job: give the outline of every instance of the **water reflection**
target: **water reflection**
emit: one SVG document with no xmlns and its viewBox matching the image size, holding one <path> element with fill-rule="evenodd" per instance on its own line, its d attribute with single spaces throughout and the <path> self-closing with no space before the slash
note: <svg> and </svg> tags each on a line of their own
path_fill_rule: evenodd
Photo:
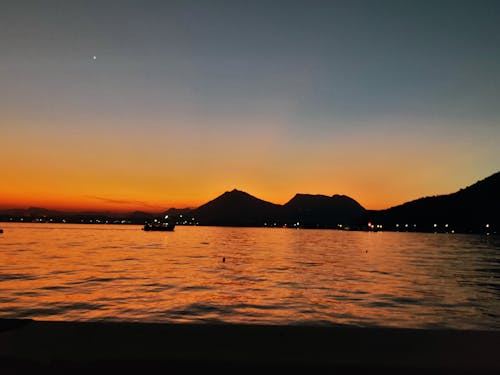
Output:
<svg viewBox="0 0 500 375">
<path fill-rule="evenodd" d="M 500 244 L 496 238 L 465 235 L 307 230 L 255 228 L 179 227 L 172 233 L 145 233 L 137 226 L 12 224 L 4 226 L 5 232 L 0 239 L 0 293 L 2 300 L 0 315 L 4 317 L 30 317 L 42 319 L 85 320 L 99 319 L 189 322 L 198 321 L 291 324 L 326 324 L 345 323 L 365 326 L 436 327 L 500 329 Z"/>
</svg>

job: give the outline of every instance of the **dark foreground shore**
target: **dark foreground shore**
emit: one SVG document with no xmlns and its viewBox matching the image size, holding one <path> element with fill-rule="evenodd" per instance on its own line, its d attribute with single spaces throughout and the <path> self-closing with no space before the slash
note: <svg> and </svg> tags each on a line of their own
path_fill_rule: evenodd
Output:
<svg viewBox="0 0 500 375">
<path fill-rule="evenodd" d="M 76 322 L 53 322 L 22 320 L 0 320 L 0 374 L 7 374 L 48 372 L 53 373 L 173 373 L 193 370 L 208 373 L 239 373 L 243 371 L 280 370 L 298 370 L 305 373 L 356 373 L 379 370 L 388 373 L 500 373 L 500 332 L 437 330 L 422 330 L 378 328 L 243 325 L 171 324 Z"/>
</svg>

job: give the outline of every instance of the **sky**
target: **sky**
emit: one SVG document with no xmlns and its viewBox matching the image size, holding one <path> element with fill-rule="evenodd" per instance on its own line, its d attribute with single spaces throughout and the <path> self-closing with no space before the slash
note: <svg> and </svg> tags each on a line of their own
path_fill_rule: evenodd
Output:
<svg viewBox="0 0 500 375">
<path fill-rule="evenodd" d="M 297 193 L 350 195 L 368 209 L 382 209 L 424 196 L 454 192 L 500 170 L 500 1 L 210 1 L 7 1 L 2 2 L 0 17 L 0 208 L 39 206 L 58 209 L 89 209 L 158 211 L 171 207 L 196 207 L 234 187 L 274 203 L 284 204 Z"/>
</svg>

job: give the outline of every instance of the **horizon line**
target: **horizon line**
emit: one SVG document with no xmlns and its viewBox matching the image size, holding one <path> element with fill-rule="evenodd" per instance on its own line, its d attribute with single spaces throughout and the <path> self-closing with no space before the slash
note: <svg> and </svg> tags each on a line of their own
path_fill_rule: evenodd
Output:
<svg viewBox="0 0 500 375">
<path fill-rule="evenodd" d="M 462 190 L 466 189 L 495 175 L 500 174 L 500 170 L 474 182 L 464 187 L 457 189 L 450 193 L 438 194 L 416 197 L 416 198 L 404 201 L 398 204 L 383 208 L 376 209 L 364 207 L 358 200 L 349 195 L 336 193 L 332 195 L 311 193 L 295 193 L 292 197 L 282 204 L 275 203 L 258 197 L 245 191 L 235 187 L 231 190 L 227 190 L 213 198 L 206 201 L 196 206 L 174 207 L 170 207 L 153 211 L 141 209 L 108 209 L 101 207 L 90 206 L 86 208 L 83 207 L 62 205 L 64 206 L 50 205 L 28 204 L 24 206 L 17 205 L 11 206 L 7 206 L 0 204 L 0 211 L 13 210 L 18 210 L 41 209 L 53 211 L 59 211 L 62 213 L 73 213 L 77 214 L 88 213 L 111 214 L 121 214 L 139 212 L 143 212 L 149 214 L 159 214 L 172 209 L 183 210 L 193 210 L 198 208 L 209 202 L 213 201 L 224 194 L 235 191 L 242 192 L 262 201 L 277 205 L 282 206 L 298 195 L 303 195 L 333 197 L 334 195 L 346 196 L 354 200 L 363 207 L 366 211 L 382 211 L 424 198 L 450 195 Z M 91 197 L 97 200 L 104 201 L 120 202 L 121 204 L 132 203 L 140 203 L 144 206 L 154 207 L 154 205 L 146 203 L 145 201 L 116 199 L 112 198 L 105 198 L 94 195 L 86 195 L 83 197 Z"/>
</svg>

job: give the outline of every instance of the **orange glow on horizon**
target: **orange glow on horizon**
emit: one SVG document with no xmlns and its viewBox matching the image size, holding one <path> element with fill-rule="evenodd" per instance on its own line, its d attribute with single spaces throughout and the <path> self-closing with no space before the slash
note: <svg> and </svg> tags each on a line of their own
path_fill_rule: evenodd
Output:
<svg viewBox="0 0 500 375">
<path fill-rule="evenodd" d="M 277 204 L 285 204 L 297 193 L 326 195 L 341 194 L 347 195 L 359 202 L 365 209 L 384 209 L 422 197 L 417 195 L 411 196 L 405 192 L 399 194 L 393 193 L 391 199 L 383 200 L 377 195 L 381 192 L 386 193 L 379 184 L 374 181 L 369 184 L 373 189 L 364 190 L 346 185 L 349 189 L 344 188 L 343 191 L 333 191 L 329 192 L 321 189 L 316 190 L 310 185 L 307 190 L 287 191 L 280 191 L 276 190 L 260 193 L 254 188 L 246 188 L 239 186 L 229 186 L 206 190 L 198 194 L 191 189 L 162 193 L 160 189 L 141 194 L 140 193 L 114 196 L 112 192 L 96 195 L 89 194 L 81 195 L 67 193 L 26 191 L 13 193 L 4 188 L 0 188 L 1 199 L 0 204 L 0 209 L 8 209 L 37 207 L 54 210 L 69 211 L 82 211 L 129 212 L 133 211 L 160 212 L 170 208 L 195 208 L 215 198 L 225 192 L 235 188 L 246 192 L 258 198 Z M 78 192 L 78 187 L 69 185 L 67 190 Z M 445 191 L 438 194 L 446 194 L 454 191 Z M 436 195 L 431 192 L 426 195 Z"/>
<path fill-rule="evenodd" d="M 107 130 L 85 129 L 84 123 L 74 120 L 71 127 L 51 122 L 39 122 L 48 130 L 29 133 L 31 121 L 14 121 L 2 137 L 0 157 L 10 162 L 2 164 L 2 183 L 0 187 L 0 208 L 40 207 L 59 210 L 128 212 L 133 211 L 160 212 L 169 208 L 195 208 L 235 188 L 272 203 L 284 204 L 297 193 L 330 195 L 343 194 L 354 199 L 367 209 L 384 209 L 425 196 L 451 193 L 469 185 L 497 171 L 493 157 L 490 165 L 480 162 L 482 155 L 462 152 L 465 140 L 442 144 L 439 139 L 432 139 L 420 134 L 417 128 L 412 134 L 394 132 L 389 134 L 369 131 L 362 133 L 342 133 L 342 141 L 332 146 L 333 133 L 314 139 L 290 137 L 286 125 L 286 118 L 258 118 L 243 119 L 225 119 L 226 123 L 238 122 L 238 129 L 217 130 L 217 123 L 207 121 L 207 129 L 216 128 L 215 132 L 201 131 L 189 121 L 175 127 L 188 130 L 173 132 L 158 128 L 154 136 L 142 134 L 138 127 L 121 125 L 124 129 L 116 134 Z"/>
</svg>

